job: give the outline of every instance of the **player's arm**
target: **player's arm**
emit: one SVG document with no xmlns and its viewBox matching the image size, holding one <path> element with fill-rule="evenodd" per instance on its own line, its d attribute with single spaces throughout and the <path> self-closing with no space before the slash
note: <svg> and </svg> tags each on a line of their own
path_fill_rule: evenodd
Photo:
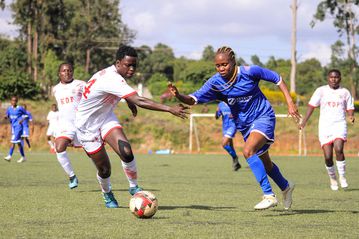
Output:
<svg viewBox="0 0 359 239">
<path fill-rule="evenodd" d="M 136 117 L 137 115 L 137 109 L 136 105 L 126 100 L 126 102 L 128 106 L 128 107 L 131 111 L 133 116 Z"/>
<path fill-rule="evenodd" d="M 177 88 L 170 82 L 168 84 L 168 88 L 172 95 L 176 97 L 179 101 L 188 105 L 194 105 L 196 103 L 194 99 L 188 95 L 180 94 Z"/>
<path fill-rule="evenodd" d="M 354 114 L 354 110 L 348 110 L 347 112 L 349 121 L 353 124 L 354 124 L 355 120 Z"/>
<path fill-rule="evenodd" d="M 306 125 L 307 122 L 311 116 L 315 108 L 314 106 L 310 105 L 308 105 L 306 114 L 302 121 L 301 123 L 300 121 L 299 128 L 299 129 L 303 129 Z"/>
<path fill-rule="evenodd" d="M 292 116 L 297 121 L 295 122 L 299 123 L 301 116 L 299 113 L 299 112 L 296 105 L 294 103 L 286 85 L 284 81 L 285 80 L 281 80 L 278 85 L 279 88 L 282 92 L 286 100 L 288 108 L 288 114 Z"/>
<path fill-rule="evenodd" d="M 221 118 L 220 117 L 221 115 L 219 107 L 217 107 L 217 109 L 215 113 L 215 119 Z"/>
<path fill-rule="evenodd" d="M 130 103 L 138 106 L 139 107 L 146 109 L 158 111 L 168 112 L 178 117 L 183 118 L 187 118 L 187 114 L 189 114 L 190 113 L 185 110 L 189 108 L 180 104 L 172 107 L 167 105 L 161 104 L 144 97 L 140 96 L 136 93 L 137 94 L 128 95 L 130 96 L 126 97 L 126 101 L 130 102 Z"/>
</svg>

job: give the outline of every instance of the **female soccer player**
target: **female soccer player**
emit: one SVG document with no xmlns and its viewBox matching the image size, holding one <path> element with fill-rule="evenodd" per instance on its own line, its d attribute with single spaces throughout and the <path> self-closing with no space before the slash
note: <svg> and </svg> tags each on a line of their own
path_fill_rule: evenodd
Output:
<svg viewBox="0 0 359 239">
<path fill-rule="evenodd" d="M 222 101 L 218 104 L 215 116 L 216 119 L 222 117 L 222 131 L 223 135 L 222 142 L 222 147 L 231 155 L 232 159 L 232 167 L 234 171 L 238 171 L 241 167 L 240 163 L 239 163 L 237 154 L 233 146 L 233 139 L 235 136 L 237 130 L 236 129 L 236 125 L 234 120 L 230 109 L 226 103 Z"/>
<path fill-rule="evenodd" d="M 191 105 L 198 103 L 204 103 L 215 100 L 220 100 L 226 102 L 230 108 L 238 130 L 240 131 L 244 138 L 245 144 L 243 148 L 243 154 L 262 189 L 264 195 L 262 201 L 255 205 L 254 209 L 266 209 L 276 206 L 278 202 L 270 184 L 267 175 L 268 174 L 280 188 L 283 194 L 283 203 L 285 209 L 290 209 L 292 202 L 292 192 L 294 188 L 294 184 L 288 181 L 283 177 L 276 164 L 272 163 L 268 150 L 270 146 L 274 141 L 275 115 L 273 110 L 269 102 L 261 91 L 258 85 L 261 79 L 277 84 L 284 95 L 288 106 L 288 113 L 298 121 L 300 116 L 298 111 L 290 96 L 286 85 L 278 73 L 272 71 L 258 66 L 237 66 L 234 51 L 229 47 L 224 46 L 218 49 L 215 56 L 215 65 L 217 73 L 210 78 L 201 88 L 192 94 L 186 95 L 180 94 L 177 88 L 173 85 L 169 83 L 169 88 L 174 96 L 182 102 Z"/>
<path fill-rule="evenodd" d="M 353 124 L 355 120 L 354 115 L 354 106 L 353 99 L 350 93 L 347 89 L 340 86 L 341 78 L 341 74 L 339 70 L 333 69 L 328 72 L 328 84 L 317 88 L 309 101 L 306 115 L 300 125 L 300 128 L 304 128 L 308 120 L 312 114 L 315 108 L 320 106 L 319 131 L 319 140 L 324 154 L 325 164 L 330 180 L 330 186 L 332 190 L 338 190 L 338 184 L 333 159 L 333 148 L 336 155 L 336 164 L 339 176 L 340 186 L 345 189 L 349 186 L 348 185 L 345 175 L 346 171 L 346 163 L 344 153 L 344 146 L 347 136 L 346 111 L 348 115 L 349 121 Z"/>
<path fill-rule="evenodd" d="M 127 84 L 126 79 L 130 78 L 134 75 L 137 65 L 137 53 L 134 48 L 127 46 L 120 46 L 116 55 L 116 60 L 114 64 L 94 74 L 87 83 L 76 113 L 76 124 L 78 136 L 84 149 L 95 165 L 98 171 L 97 178 L 101 187 L 106 207 L 111 208 L 117 208 L 118 204 L 112 192 L 110 180 L 111 170 L 111 164 L 104 145 L 104 141 L 117 153 L 121 160 L 124 171 L 130 183 L 129 193 L 132 195 L 142 190 L 137 184 L 137 170 L 136 163 L 131 146 L 118 120 L 113 111 L 117 104 L 121 99 L 125 99 L 134 116 L 138 115 L 136 105 L 142 108 L 152 110 L 168 112 L 174 115 L 182 118 L 186 118 L 187 108 L 182 105 L 172 107 L 158 103 L 146 98 L 139 96 L 136 91 Z"/>
</svg>

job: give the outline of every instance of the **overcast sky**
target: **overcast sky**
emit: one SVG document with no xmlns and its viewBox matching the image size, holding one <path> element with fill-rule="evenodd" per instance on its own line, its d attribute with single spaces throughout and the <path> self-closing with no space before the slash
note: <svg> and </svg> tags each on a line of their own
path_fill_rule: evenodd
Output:
<svg viewBox="0 0 359 239">
<path fill-rule="evenodd" d="M 120 6 L 123 22 L 127 24 L 129 28 L 136 31 L 136 38 L 133 44 L 135 46 L 147 45 L 152 47 L 159 43 L 163 43 L 171 47 L 177 57 L 182 56 L 194 59 L 199 59 L 205 46 L 211 45 L 216 49 L 224 44 L 230 46 L 235 50 L 236 54 L 250 63 L 250 56 L 257 54 L 264 63 L 272 55 L 278 58 L 290 59 L 292 18 L 290 6 L 292 0 L 169 0 L 121 0 Z M 331 21 L 318 22 L 314 28 L 310 28 L 310 22 L 320 0 L 298 0 L 297 37 L 297 55 L 299 61 L 314 57 L 320 60 L 325 66 L 329 61 L 331 52 L 329 47 L 338 39 L 338 35 Z M 16 36 L 16 26 L 10 25 L 11 19 L 11 13 L 7 10 L 0 12 L 0 33 L 12 36 Z"/>
</svg>

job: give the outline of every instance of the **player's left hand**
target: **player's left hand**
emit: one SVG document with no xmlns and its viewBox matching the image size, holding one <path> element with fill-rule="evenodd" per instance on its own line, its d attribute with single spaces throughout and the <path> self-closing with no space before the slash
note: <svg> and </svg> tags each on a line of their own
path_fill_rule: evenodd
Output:
<svg viewBox="0 0 359 239">
<path fill-rule="evenodd" d="M 350 116 L 348 117 L 351 124 L 354 124 L 355 120 L 355 117 L 354 116 Z"/>
<path fill-rule="evenodd" d="M 293 103 L 291 104 L 289 104 L 288 107 L 288 115 L 292 116 L 296 123 L 299 124 L 300 122 L 301 116 L 298 110 L 296 105 Z"/>
<path fill-rule="evenodd" d="M 170 113 L 183 119 L 189 118 L 186 116 L 189 114 L 190 114 L 187 110 L 187 109 L 191 108 L 182 104 L 180 104 L 172 107 L 171 108 Z"/>
</svg>

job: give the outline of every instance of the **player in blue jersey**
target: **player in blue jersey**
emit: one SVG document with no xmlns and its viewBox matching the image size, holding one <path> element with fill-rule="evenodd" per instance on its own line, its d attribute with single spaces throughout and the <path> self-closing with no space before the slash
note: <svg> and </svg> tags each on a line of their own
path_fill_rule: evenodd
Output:
<svg viewBox="0 0 359 239">
<path fill-rule="evenodd" d="M 9 153 L 4 159 L 10 163 L 16 144 L 19 146 L 19 150 L 21 155 L 21 158 L 16 162 L 21 163 L 26 161 L 26 160 L 23 147 L 21 143 L 21 137 L 23 130 L 23 125 L 22 125 L 24 118 L 22 117 L 27 117 L 26 110 L 21 106 L 17 106 L 18 99 L 16 96 L 12 96 L 14 97 L 11 97 L 11 106 L 8 107 L 5 118 L 9 120 L 11 125 L 12 133 L 11 141 L 12 145 L 10 148 Z"/>
<path fill-rule="evenodd" d="M 234 51 L 229 47 L 222 47 L 217 50 L 215 57 L 215 65 L 217 73 L 210 78 L 201 88 L 192 94 L 188 95 L 180 94 L 177 88 L 171 84 L 168 86 L 174 96 L 182 102 L 190 105 L 204 103 L 211 101 L 218 100 L 225 101 L 229 106 L 236 124 L 237 130 L 241 132 L 245 142 L 243 149 L 243 154 L 257 181 L 260 185 L 264 195 L 262 201 L 255 205 L 254 209 L 265 209 L 273 207 L 277 205 L 278 201 L 272 189 L 267 175 L 269 175 L 282 191 L 284 208 L 289 209 L 292 203 L 292 193 L 294 189 L 294 184 L 283 177 L 277 165 L 272 162 L 268 152 L 270 145 L 274 142 L 275 114 L 269 102 L 259 88 L 259 81 L 263 80 L 277 84 L 284 95 L 288 106 L 288 113 L 299 122 L 300 115 L 296 106 L 293 102 L 286 85 L 278 73 L 258 66 L 237 66 Z"/>
<path fill-rule="evenodd" d="M 30 127 L 29 127 L 32 122 L 33 119 L 31 114 L 27 109 L 27 105 L 25 104 L 23 104 L 23 108 L 25 109 L 26 113 L 27 114 L 23 116 L 23 124 L 22 122 L 23 127 L 23 131 L 21 136 L 22 138 L 22 144 L 24 141 L 26 142 L 29 149 L 31 152 L 31 146 L 29 138 L 30 136 Z"/>
<path fill-rule="evenodd" d="M 235 136 L 237 130 L 236 129 L 236 125 L 233 119 L 233 117 L 231 111 L 229 107 L 225 102 L 221 101 L 218 105 L 215 115 L 215 118 L 218 119 L 222 116 L 222 131 L 223 135 L 222 142 L 222 147 L 231 155 L 232 159 L 232 167 L 234 171 L 238 171 L 241 167 L 241 166 L 238 160 L 238 157 L 235 150 L 233 146 L 233 139 Z"/>
</svg>

